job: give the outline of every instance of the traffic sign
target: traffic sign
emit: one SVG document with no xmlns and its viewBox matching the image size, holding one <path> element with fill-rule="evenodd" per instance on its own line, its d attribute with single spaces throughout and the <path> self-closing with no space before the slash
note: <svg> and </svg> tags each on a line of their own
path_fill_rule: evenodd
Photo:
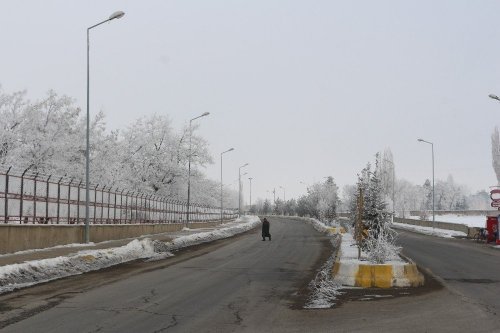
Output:
<svg viewBox="0 0 500 333">
<path fill-rule="evenodd" d="M 490 191 L 490 197 L 492 201 L 499 201 L 500 199 L 500 189 L 494 189 Z"/>
</svg>

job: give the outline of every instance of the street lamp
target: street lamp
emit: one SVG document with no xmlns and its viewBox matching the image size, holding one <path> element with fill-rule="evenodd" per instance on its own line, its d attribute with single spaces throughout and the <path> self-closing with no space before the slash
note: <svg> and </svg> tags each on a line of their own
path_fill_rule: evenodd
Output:
<svg viewBox="0 0 500 333">
<path fill-rule="evenodd" d="M 394 162 L 390 160 L 386 159 L 384 159 L 384 161 L 392 164 L 392 203 L 393 208 L 392 217 L 392 222 L 394 222 L 395 208 L 395 169 Z"/>
<path fill-rule="evenodd" d="M 490 99 L 496 99 L 494 100 L 500 101 L 500 99 L 497 95 L 491 94 L 489 94 L 488 97 L 492 98 Z"/>
<path fill-rule="evenodd" d="M 284 198 L 283 199 L 284 203 L 286 201 L 285 190 L 285 188 L 281 186 L 278 186 L 282 189 L 283 189 Z"/>
<path fill-rule="evenodd" d="M 241 215 L 241 168 L 245 167 L 249 165 L 249 163 L 247 163 L 239 167 L 239 206 L 238 210 L 239 218 Z"/>
<path fill-rule="evenodd" d="M 251 197 L 251 193 L 252 179 L 254 178 L 250 177 L 248 178 L 249 180 L 250 185 L 249 188 L 249 198 L 250 206 L 249 204 L 250 208 L 249 207 L 250 211 L 252 208 Z"/>
<path fill-rule="evenodd" d="M 221 212 L 220 210 L 221 218 L 221 223 L 223 223 L 223 181 L 222 164 L 222 157 L 224 153 L 230 152 L 234 150 L 234 148 L 231 148 L 221 153 L 221 200 Z"/>
<path fill-rule="evenodd" d="M 192 137 L 192 121 L 202 117 L 207 116 L 211 113 L 207 112 L 206 112 L 201 115 L 197 117 L 191 119 L 189 125 L 189 144 L 188 165 L 188 192 L 187 203 L 186 222 L 186 226 L 188 226 L 189 222 L 190 201 L 190 177 L 191 163 Z"/>
<path fill-rule="evenodd" d="M 89 62 L 90 48 L 90 30 L 102 24 L 114 19 L 118 19 L 124 16 L 126 14 L 122 11 L 117 11 L 109 16 L 109 18 L 101 22 L 87 28 L 87 116 L 86 123 L 87 121 L 86 138 L 86 192 L 85 215 L 85 242 L 88 243 L 89 241 L 90 228 L 89 225 L 89 195 L 90 197 L 89 189 L 90 179 L 89 175 L 90 161 L 90 144 L 89 140 L 90 136 L 90 109 L 89 105 L 90 97 L 89 98 L 90 92 L 90 66 Z"/>
<path fill-rule="evenodd" d="M 432 198 L 433 204 L 432 202 L 433 212 L 433 230 L 435 226 L 435 198 L 434 179 L 434 154 L 433 143 L 419 138 L 418 141 L 421 142 L 426 143 L 431 145 L 432 153 L 432 174 L 433 179 L 432 184 Z"/>
</svg>

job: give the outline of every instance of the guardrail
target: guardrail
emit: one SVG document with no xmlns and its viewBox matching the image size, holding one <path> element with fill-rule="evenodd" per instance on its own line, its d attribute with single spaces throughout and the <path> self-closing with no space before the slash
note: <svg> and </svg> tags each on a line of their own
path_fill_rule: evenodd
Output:
<svg viewBox="0 0 500 333">
<path fill-rule="evenodd" d="M 16 170 L 11 167 L 0 166 L 0 223 L 11 224 L 84 224 L 85 220 L 86 189 L 83 181 L 72 178 L 30 172 L 29 168 L 24 170 Z M 93 224 L 167 223 L 182 222 L 187 214 L 187 202 L 166 197 L 97 184 L 90 184 L 89 189 L 89 221 Z M 208 222 L 221 220 L 221 208 L 191 202 L 189 210 L 190 222 Z M 237 217 L 237 209 L 224 209 L 222 213 L 222 220 L 231 220 Z"/>
</svg>

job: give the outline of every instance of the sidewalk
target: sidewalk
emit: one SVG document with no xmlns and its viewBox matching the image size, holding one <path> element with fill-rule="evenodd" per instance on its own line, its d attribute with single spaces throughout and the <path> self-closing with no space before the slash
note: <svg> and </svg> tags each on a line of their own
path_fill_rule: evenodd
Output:
<svg viewBox="0 0 500 333">
<path fill-rule="evenodd" d="M 144 235 L 136 237 L 118 240 L 114 240 L 97 243 L 81 244 L 72 244 L 43 249 L 27 250 L 9 254 L 0 254 L 0 267 L 9 265 L 22 263 L 28 261 L 39 260 L 71 255 L 83 250 L 98 250 L 115 248 L 127 245 L 129 243 L 135 239 L 141 240 L 146 238 L 163 242 L 169 242 L 179 237 L 203 232 L 207 232 L 228 227 L 235 222 L 230 222 L 210 228 L 184 229 L 180 231 L 149 235 Z"/>
</svg>

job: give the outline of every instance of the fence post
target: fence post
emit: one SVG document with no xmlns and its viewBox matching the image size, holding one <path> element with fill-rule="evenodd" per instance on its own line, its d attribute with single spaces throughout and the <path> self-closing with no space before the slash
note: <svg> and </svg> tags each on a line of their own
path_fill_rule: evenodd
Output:
<svg viewBox="0 0 500 333">
<path fill-rule="evenodd" d="M 168 210 L 168 200 L 169 199 L 165 198 L 165 222 L 168 223 L 169 219 L 168 217 L 170 216 L 167 214 L 170 214 Z"/>
<path fill-rule="evenodd" d="M 80 199 L 81 185 L 83 181 L 84 180 L 80 180 L 80 183 L 78 185 L 77 204 L 77 224 L 79 224 L 80 220 Z"/>
<path fill-rule="evenodd" d="M 148 210 L 147 214 L 149 223 L 151 222 L 151 211 L 152 205 L 151 200 L 152 202 L 153 195 L 150 195 L 148 199 L 148 205 L 147 210 Z"/>
<path fill-rule="evenodd" d="M 30 169 L 32 165 L 31 165 L 26 169 L 25 169 L 21 176 L 21 180 L 20 197 L 20 202 L 19 219 L 19 223 L 21 223 L 22 222 L 23 210 L 24 189 L 24 176 L 29 169 Z"/>
<path fill-rule="evenodd" d="M 108 194 L 107 207 L 107 223 L 109 223 L 110 215 L 110 199 L 112 187 L 111 186 L 108 190 Z"/>
<path fill-rule="evenodd" d="M 117 202 L 117 194 L 118 188 L 116 188 L 114 194 L 114 208 L 113 221 L 114 219 L 113 223 L 116 223 L 116 218 Z M 120 206 L 120 213 L 121 211 L 121 204 Z"/>
<path fill-rule="evenodd" d="M 130 194 L 130 205 L 129 203 L 130 210 L 129 208 L 130 212 L 130 223 L 132 223 L 133 219 L 133 212 L 134 202 L 134 198 L 135 194 L 134 191 L 131 191 Z"/>
<path fill-rule="evenodd" d="M 4 219 L 4 223 L 8 223 L 9 219 L 8 212 L 8 203 L 9 185 L 9 173 L 12 167 L 9 167 L 6 173 L 5 192 L 5 207 L 4 212 L 5 216 Z"/>
<path fill-rule="evenodd" d="M 125 196 L 126 201 L 125 202 L 125 221 L 129 220 L 128 219 L 128 199 L 130 191 L 127 191 L 126 195 Z"/>
<path fill-rule="evenodd" d="M 136 193 L 136 197 L 135 208 L 136 212 L 135 217 L 136 223 L 138 219 L 140 224 L 139 213 L 139 205 L 138 201 L 139 197 L 139 193 Z"/>
<path fill-rule="evenodd" d="M 145 215 L 145 210 L 146 212 L 145 205 L 145 194 L 141 193 L 141 205 L 140 203 L 141 211 L 141 216 L 140 223 L 144 223 L 143 222 Z"/>
<path fill-rule="evenodd" d="M 103 222 L 103 217 L 104 201 L 104 192 L 106 188 L 106 186 L 104 185 L 101 191 L 101 203 L 100 220 L 101 225 Z"/>
<path fill-rule="evenodd" d="M 57 184 L 58 185 L 57 196 L 57 211 L 56 220 L 56 224 L 59 224 L 60 212 L 60 185 L 63 178 L 64 177 L 61 177 Z"/>
<path fill-rule="evenodd" d="M 170 211 L 170 204 L 169 206 L 170 202 L 169 199 L 165 199 L 166 205 L 166 219 L 167 223 L 170 223 L 171 212 Z"/>
<path fill-rule="evenodd" d="M 97 198 L 97 189 L 99 185 L 100 184 L 97 184 L 94 189 L 94 217 L 93 215 L 94 224 L 96 224 L 96 214 Z"/>
<path fill-rule="evenodd" d="M 48 225 L 49 217 L 48 209 L 49 203 L 49 190 L 50 182 L 49 182 L 52 175 L 49 175 L 49 176 L 46 181 L 46 202 L 45 223 L 47 223 Z"/>
<path fill-rule="evenodd" d="M 69 183 L 68 186 L 68 190 L 67 207 L 67 223 L 70 224 L 70 203 L 71 189 L 71 185 L 74 178 L 71 178 Z"/>
<path fill-rule="evenodd" d="M 34 207 L 33 220 L 33 224 L 35 224 L 37 212 L 36 205 L 36 201 L 37 195 L 36 197 L 37 185 L 37 178 L 39 173 L 37 171 L 34 177 L 34 192 L 33 203 Z"/>
<path fill-rule="evenodd" d="M 164 196 L 160 201 L 160 206 L 161 208 L 160 215 L 162 222 L 162 223 L 166 223 L 166 206 L 167 206 L 166 202 L 166 198 Z"/>
</svg>

